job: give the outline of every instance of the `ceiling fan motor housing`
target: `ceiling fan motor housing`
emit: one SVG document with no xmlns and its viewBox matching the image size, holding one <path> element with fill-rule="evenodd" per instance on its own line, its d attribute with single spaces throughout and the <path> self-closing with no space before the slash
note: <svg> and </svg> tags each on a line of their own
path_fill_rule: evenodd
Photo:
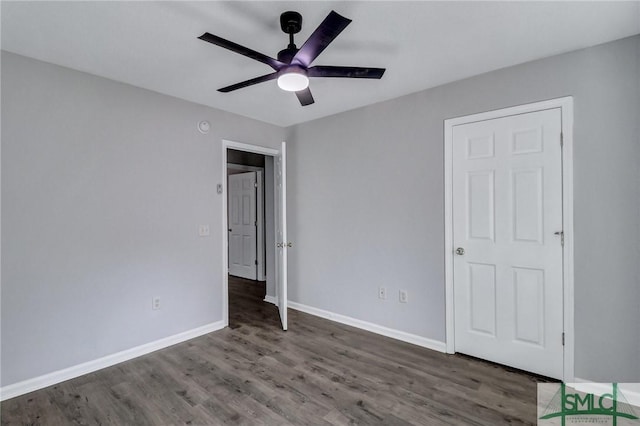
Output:
<svg viewBox="0 0 640 426">
<path fill-rule="evenodd" d="M 287 11 L 282 13 L 280 17 L 280 22 L 282 31 L 288 34 L 294 34 L 298 33 L 301 29 L 302 25 L 302 17 L 300 13 L 293 11 Z"/>
<path fill-rule="evenodd" d="M 290 64 L 292 59 L 298 51 L 299 49 L 296 48 L 295 45 L 289 45 L 289 47 L 278 52 L 277 58 L 277 60 L 286 64 Z"/>
</svg>

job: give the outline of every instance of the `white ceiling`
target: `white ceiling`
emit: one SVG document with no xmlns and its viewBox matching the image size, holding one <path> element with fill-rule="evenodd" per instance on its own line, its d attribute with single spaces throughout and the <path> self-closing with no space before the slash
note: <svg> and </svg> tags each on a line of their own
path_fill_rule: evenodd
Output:
<svg viewBox="0 0 640 426">
<path fill-rule="evenodd" d="M 385 100 L 493 70 L 629 36 L 640 33 L 640 2 L 375 2 L 371 1 L 199 2 L 92 2 L 17 2 L 1 1 L 2 49 L 279 125 L 287 126 Z M 330 11 L 335 10 L 353 21 L 313 64 L 387 67 L 383 80 L 312 79 L 310 87 L 317 103 L 302 108 L 293 94 L 282 91 L 271 81 L 230 93 L 218 93 L 218 88 L 270 72 L 268 66 L 197 39 L 204 32 L 210 32 L 274 57 L 289 41 L 279 27 L 279 14 L 287 10 L 297 10 L 303 15 L 303 29 L 295 38 L 299 47 Z"/>
</svg>

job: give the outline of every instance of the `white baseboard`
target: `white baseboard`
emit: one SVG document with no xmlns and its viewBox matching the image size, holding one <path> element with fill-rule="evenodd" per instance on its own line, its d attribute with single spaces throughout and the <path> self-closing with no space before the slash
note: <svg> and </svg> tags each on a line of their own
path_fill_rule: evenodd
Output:
<svg viewBox="0 0 640 426">
<path fill-rule="evenodd" d="M 611 383 L 601 383 L 575 377 L 575 383 L 566 384 L 582 392 L 600 395 L 607 393 L 611 393 Z M 640 384 L 636 383 L 618 383 L 618 389 L 623 395 L 627 402 L 635 407 L 640 408 Z M 640 411 L 636 411 L 636 415 L 640 415 Z M 633 385 L 633 389 L 629 388 Z"/>
<path fill-rule="evenodd" d="M 392 338 L 426 348 L 440 352 L 446 352 L 446 344 L 443 342 L 404 332 L 361 320 L 339 314 L 309 306 L 295 302 L 288 301 L 288 307 L 299 311 L 354 327 Z"/>
<path fill-rule="evenodd" d="M 268 295 L 265 295 L 265 298 L 262 300 L 265 302 L 273 304 L 277 306 L 278 304 L 276 297 Z"/>
<path fill-rule="evenodd" d="M 0 401 L 2 401 L 40 389 L 71 379 L 144 355 L 221 329 L 225 327 L 225 321 L 218 321 L 145 344 L 87 362 L 50 373 L 37 377 L 12 384 L 0 388 Z"/>
</svg>

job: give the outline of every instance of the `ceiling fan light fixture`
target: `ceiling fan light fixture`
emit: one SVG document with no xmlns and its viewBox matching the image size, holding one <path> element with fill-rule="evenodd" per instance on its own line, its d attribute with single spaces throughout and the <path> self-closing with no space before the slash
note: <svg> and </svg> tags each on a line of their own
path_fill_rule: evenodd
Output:
<svg viewBox="0 0 640 426">
<path fill-rule="evenodd" d="M 277 84 L 282 90 L 292 92 L 297 92 L 306 89 L 309 85 L 309 80 L 306 74 L 306 71 L 301 67 L 294 66 L 287 68 L 284 72 L 280 74 L 277 80 Z"/>
</svg>

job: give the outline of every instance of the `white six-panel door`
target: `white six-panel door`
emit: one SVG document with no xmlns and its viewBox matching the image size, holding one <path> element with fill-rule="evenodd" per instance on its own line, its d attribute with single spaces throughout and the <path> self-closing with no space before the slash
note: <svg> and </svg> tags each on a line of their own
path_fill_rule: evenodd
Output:
<svg viewBox="0 0 640 426">
<path fill-rule="evenodd" d="M 228 178 L 229 195 L 228 206 L 229 211 L 228 215 L 229 237 L 228 245 L 229 249 L 229 274 L 253 280 L 257 280 L 257 248 L 256 175 L 255 171 L 231 175 Z"/>
<path fill-rule="evenodd" d="M 454 256 L 453 260 L 455 351 L 559 379 L 563 378 L 563 306 L 562 187 L 561 109 L 556 108 L 547 110 L 458 125 L 452 129 L 453 231 Z"/>
</svg>

